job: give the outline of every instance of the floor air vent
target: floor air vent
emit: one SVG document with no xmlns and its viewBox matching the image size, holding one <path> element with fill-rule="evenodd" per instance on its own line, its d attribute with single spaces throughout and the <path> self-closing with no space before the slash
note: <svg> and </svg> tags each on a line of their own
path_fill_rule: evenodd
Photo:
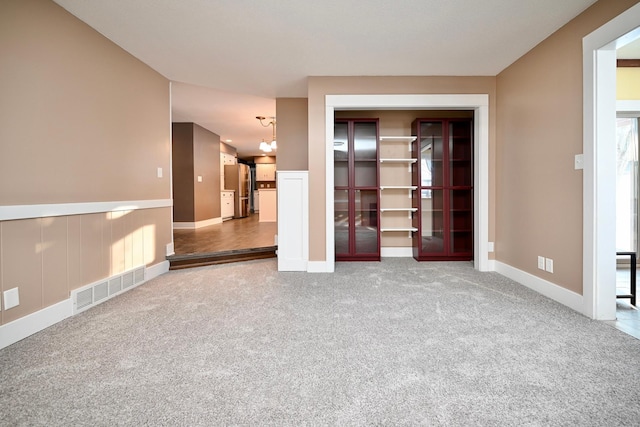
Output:
<svg viewBox="0 0 640 427">
<path fill-rule="evenodd" d="M 139 267 L 139 268 L 119 274 L 72 291 L 71 296 L 73 303 L 73 315 L 92 307 L 145 282 L 145 267 Z"/>
<path fill-rule="evenodd" d="M 122 276 L 122 287 L 125 289 L 131 287 L 134 283 L 134 272 L 128 272 Z"/>
<path fill-rule="evenodd" d="M 96 303 L 97 302 L 109 296 L 108 289 L 108 284 L 107 282 L 103 282 L 98 284 L 93 287 L 93 299 Z"/>
<path fill-rule="evenodd" d="M 79 292 L 76 295 L 76 305 L 78 311 L 92 305 L 93 303 L 93 289 L 89 288 Z"/>
</svg>

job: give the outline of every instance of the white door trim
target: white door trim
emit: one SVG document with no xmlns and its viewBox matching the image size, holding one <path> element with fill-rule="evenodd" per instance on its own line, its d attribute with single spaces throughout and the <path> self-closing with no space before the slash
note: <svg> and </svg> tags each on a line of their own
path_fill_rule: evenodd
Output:
<svg viewBox="0 0 640 427">
<path fill-rule="evenodd" d="M 434 95 L 416 94 L 398 95 L 325 95 L 325 106 L 326 158 L 325 164 L 326 196 L 326 271 L 334 271 L 335 257 L 334 238 L 334 166 L 333 162 L 334 118 L 334 111 L 354 109 L 367 110 L 389 110 L 393 109 L 410 110 L 463 109 L 474 111 L 475 134 L 474 159 L 474 267 L 481 271 L 490 271 L 488 259 L 488 203 L 489 172 L 488 168 L 489 150 L 489 94 L 440 94 Z"/>
<path fill-rule="evenodd" d="M 640 37 L 640 4 L 637 4 L 593 32 L 583 38 L 583 146 L 584 156 L 583 191 L 583 314 L 594 319 L 605 320 L 615 320 L 615 190 L 615 144 L 611 144 L 615 129 L 616 98 L 615 71 L 616 49 Z"/>
</svg>

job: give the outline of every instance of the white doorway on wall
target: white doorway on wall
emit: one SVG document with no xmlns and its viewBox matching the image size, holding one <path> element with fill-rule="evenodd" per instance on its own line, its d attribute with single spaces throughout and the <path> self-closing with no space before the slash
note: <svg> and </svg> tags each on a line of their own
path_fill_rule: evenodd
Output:
<svg viewBox="0 0 640 427">
<path fill-rule="evenodd" d="M 334 204 L 334 110 L 430 110 L 457 109 L 474 111 L 474 153 L 474 267 L 481 271 L 492 271 L 488 258 L 488 213 L 489 161 L 489 94 L 440 94 L 436 95 L 418 94 L 398 94 L 396 95 L 326 95 L 325 100 L 325 121 L 326 153 L 325 167 L 326 195 L 325 203 L 326 227 L 326 264 L 323 271 L 332 273 L 335 267 Z"/>
<path fill-rule="evenodd" d="M 583 315 L 600 320 L 614 320 L 616 316 L 616 239 L 615 226 L 616 152 L 615 139 L 616 117 L 616 50 L 640 37 L 640 4 L 637 4 L 585 37 L 583 41 L 583 148 L 584 160 L 583 183 Z"/>
</svg>

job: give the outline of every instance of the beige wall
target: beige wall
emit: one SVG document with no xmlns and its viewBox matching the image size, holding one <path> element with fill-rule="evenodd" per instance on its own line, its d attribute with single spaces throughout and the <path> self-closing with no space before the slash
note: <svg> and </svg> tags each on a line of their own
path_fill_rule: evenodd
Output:
<svg viewBox="0 0 640 427">
<path fill-rule="evenodd" d="M 277 164 L 277 160 L 276 156 L 259 156 L 253 158 L 253 162 L 257 164 L 259 163 L 264 164 Z"/>
<path fill-rule="evenodd" d="M 237 157 L 237 152 L 236 148 L 229 145 L 223 142 L 221 142 L 220 145 L 220 152 L 222 153 L 226 153 Z"/>
<path fill-rule="evenodd" d="M 575 154 L 583 153 L 582 117 L 583 113 L 582 90 L 582 38 L 637 2 L 637 0 L 600 0 L 497 76 L 497 126 L 496 241 L 496 259 L 517 268 L 543 278 L 577 293 L 582 294 L 582 172 L 573 169 Z M 537 255 L 554 259 L 554 274 L 537 269 Z"/>
<path fill-rule="evenodd" d="M 623 67 L 621 68 L 617 68 L 616 83 L 616 98 L 619 100 L 640 100 L 640 67 Z"/>
<path fill-rule="evenodd" d="M 173 209 L 175 222 L 194 222 L 207 220 L 221 217 L 220 182 L 221 177 L 220 164 L 221 145 L 219 136 L 193 123 L 172 123 L 173 182 L 174 204 Z M 198 182 L 198 177 L 202 177 L 202 181 Z"/>
<path fill-rule="evenodd" d="M 0 3 L 0 91 L 2 97 L 0 111 L 0 204 L 10 205 L 170 198 L 169 81 L 49 0 L 5 0 Z M 158 180 L 156 172 L 159 166 L 164 169 L 164 178 Z"/>
<path fill-rule="evenodd" d="M 495 111 L 496 85 L 495 77 L 426 77 L 309 77 L 309 104 L 308 108 L 309 126 L 308 168 L 309 176 L 310 205 L 309 209 L 310 233 L 309 238 L 310 242 L 309 257 L 310 261 L 325 261 L 326 253 L 325 200 L 326 195 L 325 172 L 325 96 L 329 94 L 333 95 L 348 94 L 489 94 L 489 198 L 490 202 L 489 213 L 489 239 L 493 242 L 494 232 L 494 192 L 495 178 L 494 169 L 496 116 Z"/>
<path fill-rule="evenodd" d="M 169 82 L 164 78 L 49 0 L 6 0 L 0 3 L 0 158 L 0 205 L 57 204 L 73 210 L 76 203 L 170 200 L 170 127 Z M 172 242 L 170 206 L 140 210 L 19 219 L 0 221 L 0 292 L 18 287 L 21 305 L 1 312 L 0 322 L 4 324 L 69 298 L 71 290 L 132 267 L 157 264 L 165 260 L 166 245 Z M 163 168 L 163 178 L 157 178 L 157 168 Z"/>
<path fill-rule="evenodd" d="M 195 177 L 194 186 L 195 221 L 201 221 L 221 217 L 220 181 L 221 177 L 220 164 L 220 136 L 197 125 L 194 125 L 193 153 L 194 177 Z M 202 176 L 202 182 L 198 182 L 197 177 Z"/>
<path fill-rule="evenodd" d="M 194 187 L 195 183 L 194 176 L 194 149 L 193 138 L 194 128 L 193 123 L 172 123 L 172 169 L 173 191 L 173 222 L 195 222 L 195 216 Z"/>
<path fill-rule="evenodd" d="M 308 170 L 308 98 L 276 98 L 276 105 L 277 129 L 277 141 L 278 145 L 277 166 L 277 170 Z"/>
</svg>

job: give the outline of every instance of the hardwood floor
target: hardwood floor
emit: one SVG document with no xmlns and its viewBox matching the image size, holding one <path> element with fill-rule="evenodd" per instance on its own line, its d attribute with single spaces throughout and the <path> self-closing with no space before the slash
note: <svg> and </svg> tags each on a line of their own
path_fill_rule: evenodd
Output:
<svg viewBox="0 0 640 427">
<path fill-rule="evenodd" d="M 174 250 L 176 255 L 201 254 L 227 251 L 275 246 L 274 238 L 277 232 L 277 222 L 259 222 L 259 214 L 251 214 L 249 217 L 229 220 L 225 222 L 193 230 L 174 230 Z"/>
</svg>

